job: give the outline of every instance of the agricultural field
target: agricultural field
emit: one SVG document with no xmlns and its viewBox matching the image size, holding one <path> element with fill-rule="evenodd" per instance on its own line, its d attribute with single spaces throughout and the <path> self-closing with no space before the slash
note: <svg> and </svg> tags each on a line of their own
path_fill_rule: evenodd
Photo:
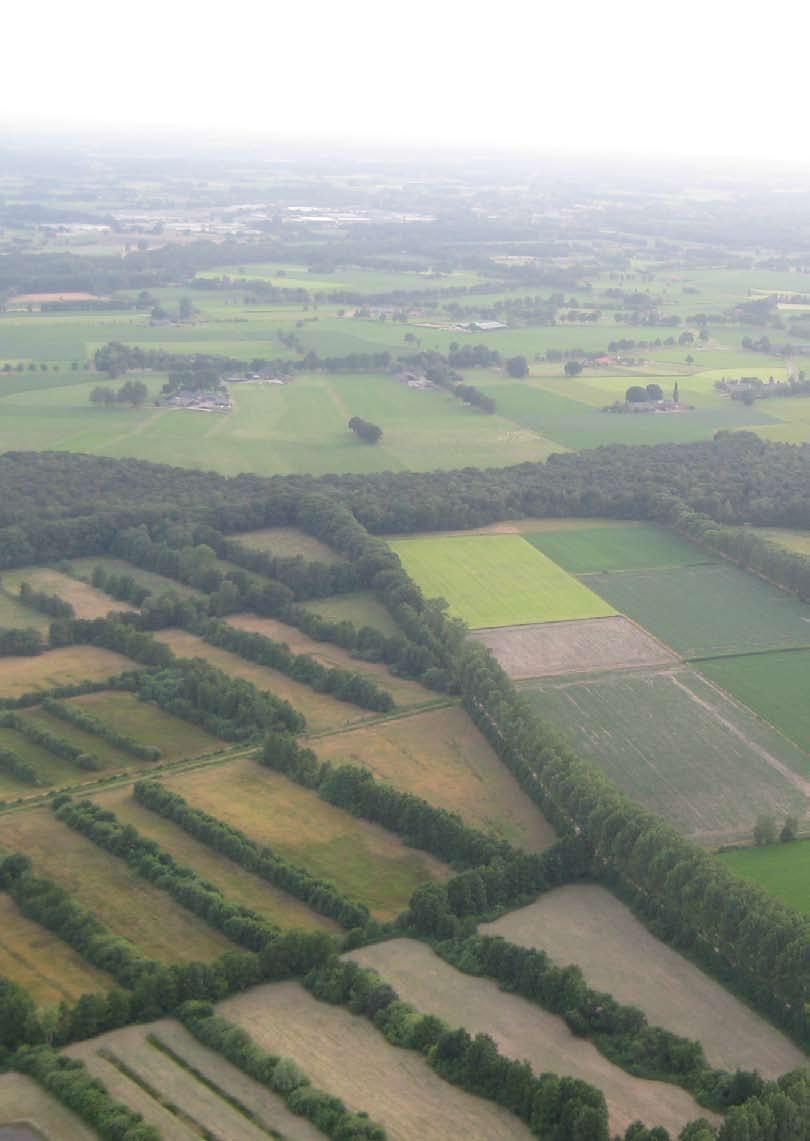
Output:
<svg viewBox="0 0 810 1141">
<path fill-rule="evenodd" d="M 98 647 L 86 645 L 77 645 L 54 649 L 33 657 L 15 658 L 0 658 L 0 697 L 15 698 L 31 692 L 50 689 L 83 681 L 100 681 L 134 668 L 133 662 L 121 654 Z"/>
<path fill-rule="evenodd" d="M 750 836 L 758 813 L 806 815 L 810 793 L 810 757 L 692 670 L 672 669 L 648 673 L 606 674 L 588 678 L 529 682 L 522 690 L 532 705 L 578 752 L 598 766 L 632 798 L 671 822 L 679 831 L 701 843 L 713 843 Z"/>
<path fill-rule="evenodd" d="M 179 961 L 208 961 L 235 947 L 227 939 L 175 903 L 167 894 L 129 869 L 127 865 L 59 821 L 45 808 L 3 815 L 0 819 L 0 844 L 10 851 L 21 852 L 31 858 L 35 872 L 52 878 L 69 891 L 115 933 L 129 939 L 146 955 L 167 963 Z"/>
<path fill-rule="evenodd" d="M 446 879 L 451 870 L 430 856 L 407 847 L 397 837 L 378 826 L 352 816 L 321 800 L 316 794 L 293 783 L 285 777 L 248 759 L 167 776 L 164 782 L 195 806 L 238 828 L 259 843 L 269 845 L 288 860 L 336 884 L 346 894 L 367 904 L 377 920 L 390 920 L 403 911 L 419 884 Z"/>
<path fill-rule="evenodd" d="M 757 847 L 743 848 L 718 852 L 717 857 L 727 868 L 745 879 L 749 880 L 803 914 L 810 915 L 810 843 L 806 840 Z"/>
<path fill-rule="evenodd" d="M 4 584 L 7 589 L 18 590 L 21 582 L 28 582 L 34 590 L 56 595 L 72 606 L 78 619 L 90 619 L 104 617 L 112 610 L 121 608 L 121 604 L 91 586 L 57 570 L 43 567 L 27 567 L 7 571 L 4 576 Z"/>
<path fill-rule="evenodd" d="M 341 556 L 331 547 L 296 527 L 285 527 L 279 526 L 236 534 L 232 537 L 247 546 L 262 551 L 266 551 L 277 557 L 291 557 L 300 556 L 309 561 L 332 563 L 343 561 Z"/>
<path fill-rule="evenodd" d="M 463 1137 L 469 1141 L 530 1141 L 531 1132 L 517 1117 L 490 1102 L 467 1093 L 441 1079 L 418 1053 L 393 1047 L 369 1021 L 340 1007 L 317 1001 L 296 981 L 262 986 L 218 1004 L 221 1013 L 244 1028 L 266 1051 L 295 1059 L 315 1086 L 342 1098 L 351 1109 L 364 1110 L 385 1127 L 389 1141 L 445 1141 L 452 1137 Z"/>
<path fill-rule="evenodd" d="M 550 1072 L 590 1082 L 605 1093 L 612 1134 L 622 1133 L 636 1119 L 650 1126 L 661 1125 L 676 1133 L 702 1112 L 687 1091 L 666 1083 L 634 1078 L 604 1057 L 591 1042 L 573 1035 L 561 1017 L 549 1013 L 525 998 L 502 991 L 495 981 L 466 975 L 442 960 L 425 944 L 407 939 L 398 939 L 350 952 L 350 957 L 364 966 L 374 968 L 402 997 L 420 1011 L 437 1015 L 451 1026 L 463 1026 L 472 1034 L 490 1034 L 503 1055 L 519 1060 L 527 1060 L 536 1074 Z"/>
<path fill-rule="evenodd" d="M 326 620 L 336 622 L 349 621 L 359 628 L 369 626 L 388 636 L 402 633 L 387 610 L 374 596 L 370 591 L 358 591 L 334 596 L 328 598 L 308 601 L 302 604 L 307 609 L 321 616 Z"/>
<path fill-rule="evenodd" d="M 613 607 L 594 594 L 518 535 L 494 535 L 442 539 L 424 538 L 392 541 L 390 545 L 400 558 L 405 569 L 429 598 L 442 597 L 449 603 L 449 615 L 460 618 L 473 628 L 491 627 L 604 616 L 615 613 Z"/>
<path fill-rule="evenodd" d="M 568 571 L 575 574 L 598 572 L 625 571 L 699 564 L 711 561 L 702 549 L 677 537 L 660 527 L 641 523 L 620 526 L 592 528 L 585 526 L 576 529 L 529 531 L 522 532 L 528 542 Z"/>
<path fill-rule="evenodd" d="M 520 945 L 542 949 L 559 965 L 578 964 L 591 987 L 611 993 L 618 1001 L 642 1008 L 650 1023 L 701 1042 L 711 1065 L 728 1069 L 756 1069 L 768 1079 L 807 1063 L 806 1054 L 726 989 L 649 932 L 617 898 L 600 885 L 567 885 L 545 894 L 529 906 L 510 913 L 480 928 L 481 933 L 501 936 Z"/>
<path fill-rule="evenodd" d="M 6 1133 L 5 1141 L 39 1141 L 43 1133 L 51 1141 L 97 1141 L 97 1133 L 84 1124 L 80 1119 L 29 1077 L 14 1071 L 0 1075 L 0 1123 L 8 1122 L 11 1129 L 17 1124 L 30 1127 L 27 1133 Z"/>
<path fill-rule="evenodd" d="M 457 812 L 468 825 L 482 829 L 531 851 L 541 851 L 555 840 L 554 831 L 499 759 L 463 709 L 456 706 L 398 718 L 320 738 L 313 744 L 318 757 L 336 762 L 361 765 L 402 791 L 423 797 L 433 805 Z"/>
<path fill-rule="evenodd" d="M 799 651 L 748 655 L 718 659 L 701 663 L 701 672 L 741 701 L 804 750 L 810 753 L 810 651 Z"/>
<path fill-rule="evenodd" d="M 588 575 L 585 580 L 590 588 L 684 657 L 693 659 L 810 645 L 810 606 L 750 573 L 729 565 L 723 564 L 609 574 Z"/>
<path fill-rule="evenodd" d="M 508 675 L 517 679 L 674 664 L 679 660 L 673 652 L 624 616 L 617 615 L 612 617 L 503 627 L 475 632 L 470 636 L 488 647 Z"/>
</svg>

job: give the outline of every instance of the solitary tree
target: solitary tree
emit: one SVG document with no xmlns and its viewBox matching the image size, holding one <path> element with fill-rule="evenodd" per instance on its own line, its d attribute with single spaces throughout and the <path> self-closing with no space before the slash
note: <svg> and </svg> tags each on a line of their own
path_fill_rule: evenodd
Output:
<svg viewBox="0 0 810 1141">
<path fill-rule="evenodd" d="M 679 404 L 679 385 L 676 379 L 674 386 L 672 395 L 672 399 L 675 404 Z"/>
<path fill-rule="evenodd" d="M 565 375 L 569 377 L 573 377 L 579 375 L 583 370 L 583 365 L 579 362 L 574 360 L 570 360 L 565 363 L 564 369 Z"/>
<path fill-rule="evenodd" d="M 361 439 L 370 444 L 377 444 L 382 437 L 383 433 L 381 428 L 358 417 L 352 417 L 348 423 L 348 427 Z"/>
<path fill-rule="evenodd" d="M 638 385 L 627 388 L 625 399 L 627 403 L 637 403 L 646 401 L 648 399 L 647 388 Z"/>
<path fill-rule="evenodd" d="M 796 817 L 792 815 L 788 815 L 782 828 L 779 837 L 780 842 L 784 843 L 792 841 L 797 838 L 798 826 L 798 821 Z"/>
<path fill-rule="evenodd" d="M 656 383 L 651 383 L 646 386 L 647 399 L 651 401 L 659 401 L 663 399 L 663 392 L 661 386 Z"/>
<path fill-rule="evenodd" d="M 511 358 L 506 361 L 506 369 L 509 376 L 520 379 L 526 377 L 529 371 L 528 363 L 525 356 L 520 355 Z"/>
<path fill-rule="evenodd" d="M 757 819 L 754 830 L 754 837 L 755 843 L 759 846 L 763 846 L 773 844 L 777 838 L 777 829 L 775 820 L 770 816 L 766 814 L 760 814 Z"/>
</svg>

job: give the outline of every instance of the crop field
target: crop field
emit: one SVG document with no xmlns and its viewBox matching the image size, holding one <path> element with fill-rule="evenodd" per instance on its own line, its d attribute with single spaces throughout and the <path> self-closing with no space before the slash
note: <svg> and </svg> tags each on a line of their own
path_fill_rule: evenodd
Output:
<svg viewBox="0 0 810 1141">
<path fill-rule="evenodd" d="M 56 819 L 48 809 L 39 809 L 0 816 L 0 844 L 9 850 L 26 854 L 31 858 L 35 873 L 49 876 L 71 892 L 78 901 L 90 909 L 115 933 L 129 939 L 146 954 L 164 962 L 209 960 L 234 947 L 227 939 L 172 901 L 168 895 L 130 870 L 124 862 L 114 857 Z"/>
<path fill-rule="evenodd" d="M 385 1127 L 389 1141 L 443 1141 L 456 1136 L 472 1141 L 530 1141 L 531 1133 L 514 1114 L 450 1085 L 431 1070 L 420 1054 L 391 1046 L 367 1019 L 313 998 L 298 982 L 286 982 L 262 986 L 219 1004 L 219 1011 L 243 1027 L 268 1052 L 294 1058 L 316 1086 L 343 1099 L 352 1110 L 364 1110 Z"/>
<path fill-rule="evenodd" d="M 372 967 L 397 991 L 401 998 L 421 1011 L 435 1014 L 452 1026 L 463 1026 L 472 1034 L 490 1034 L 503 1055 L 519 1060 L 527 1060 L 536 1074 L 550 1072 L 590 1082 L 605 1093 L 612 1134 L 622 1133 L 635 1120 L 677 1131 L 702 1113 L 693 1098 L 685 1091 L 670 1084 L 635 1078 L 605 1058 L 590 1041 L 573 1036 L 562 1018 L 549 1013 L 523 997 L 502 991 L 495 981 L 464 974 L 442 960 L 425 944 L 407 939 L 398 939 L 350 952 L 350 957 L 364 966 Z"/>
<path fill-rule="evenodd" d="M 594 594 L 518 535 L 451 537 L 398 540 L 390 543 L 408 573 L 430 598 L 441 597 L 448 601 L 450 614 L 463 620 L 472 628 L 490 627 L 603 616 L 615 613 L 613 607 Z"/>
<path fill-rule="evenodd" d="M 471 636 L 488 647 L 509 676 L 519 679 L 671 664 L 679 661 L 674 653 L 624 616 L 617 615 L 612 617 L 505 627 L 477 631 Z"/>
<path fill-rule="evenodd" d="M 142 834 L 152 839 L 184 865 L 191 867 L 205 879 L 221 889 L 230 900 L 255 910 L 281 927 L 337 929 L 332 921 L 312 911 L 304 904 L 196 840 L 178 826 L 139 804 L 133 796 L 129 785 L 94 794 L 93 800 L 113 812 L 123 824 L 131 824 Z"/>
<path fill-rule="evenodd" d="M 701 663 L 701 672 L 748 706 L 810 754 L 810 651 L 799 651 L 750 655 L 713 660 Z M 806 773 L 810 777 L 810 761 Z"/>
<path fill-rule="evenodd" d="M 576 574 L 591 572 L 623 571 L 699 564 L 710 561 L 704 551 L 659 527 L 639 523 L 613 527 L 566 529 L 560 531 L 544 530 L 536 533 L 524 531 L 524 537 L 534 546 L 569 572 Z"/>
<path fill-rule="evenodd" d="M 620 1002 L 640 1007 L 652 1024 L 701 1042 L 711 1065 L 728 1069 L 756 1069 L 769 1079 L 808 1062 L 798 1047 L 714 980 L 650 933 L 614 895 L 598 885 L 567 885 L 545 894 L 527 907 L 512 912 L 480 928 L 482 933 L 501 936 L 515 943 L 544 950 L 558 965 L 577 963 L 590 986 L 610 993 Z"/>
<path fill-rule="evenodd" d="M 801 750 L 693 671 L 682 669 L 643 674 L 604 675 L 579 680 L 530 682 L 522 691 L 537 711 L 571 741 L 575 749 L 599 767 L 634 799 L 670 821 L 678 830 L 702 843 L 750 836 L 759 812 L 805 814 L 810 787 L 810 760 Z"/>
<path fill-rule="evenodd" d="M 94 646 L 80 645 L 54 649 L 37 656 L 25 658 L 0 658 L 0 697 L 13 698 L 34 691 L 43 690 L 87 680 L 100 681 L 135 667 L 131 660 L 118 653 Z"/>
<path fill-rule="evenodd" d="M 320 738 L 313 744 L 318 756 L 335 762 L 361 765 L 402 791 L 421 796 L 432 804 L 456 812 L 470 825 L 492 833 L 528 850 L 539 851 L 549 846 L 555 838 L 552 828 L 495 754 L 463 709 L 450 707 L 395 719 Z"/>
<path fill-rule="evenodd" d="M 94 556 L 69 560 L 71 569 L 76 576 L 89 582 L 96 567 L 100 566 L 109 573 L 129 576 L 136 582 L 156 595 L 172 592 L 181 597 L 202 598 L 202 592 L 168 577 L 143 569 L 121 559 L 104 556 Z M 116 609 L 132 608 L 129 602 L 118 602 L 105 595 L 109 600 L 109 605 Z"/>
<path fill-rule="evenodd" d="M 97 1133 L 85 1125 L 80 1119 L 31 1079 L 21 1073 L 9 1072 L 0 1076 L 0 1125 L 7 1122 L 11 1124 L 29 1123 L 45 1135 L 48 1141 L 97 1141 Z M 8 1141 L 15 1141 L 12 1134 Z"/>
<path fill-rule="evenodd" d="M 391 636 L 402 633 L 386 608 L 379 602 L 370 591 L 358 591 L 310 601 L 301 604 L 307 609 L 329 621 L 339 622 L 345 620 L 350 621 L 359 628 L 366 626 L 372 627 L 386 635 Z"/>
<path fill-rule="evenodd" d="M 372 712 L 338 700 L 330 695 L 321 693 L 270 668 L 255 664 L 226 650 L 210 645 L 201 638 L 182 630 L 169 630 L 158 631 L 155 636 L 169 646 L 181 658 L 202 658 L 230 676 L 248 680 L 262 690 L 270 691 L 277 697 L 288 700 L 306 719 L 308 732 L 315 733 L 338 728 L 374 716 Z"/>
<path fill-rule="evenodd" d="M 345 893 L 367 904 L 377 919 L 388 921 L 403 911 L 419 884 L 447 878 L 450 869 L 430 856 L 407 847 L 397 837 L 376 825 L 354 817 L 321 800 L 315 793 L 250 760 L 239 761 L 167 776 L 165 782 L 195 806 L 236 827 L 260 843 L 270 846 L 294 863 L 335 883 Z"/>
<path fill-rule="evenodd" d="M 610 603 L 688 659 L 772 649 L 810 645 L 810 606 L 743 570 L 724 564 L 587 576 L 587 584 Z"/>
<path fill-rule="evenodd" d="M 114 984 L 111 977 L 87 963 L 72 948 L 38 924 L 26 918 L 16 907 L 10 896 L 0 892 L 0 976 L 10 979 L 23 987 L 39 1006 L 57 1005 L 64 1000 L 72 1003 L 85 993 L 108 991 Z"/>
<path fill-rule="evenodd" d="M 279 526 L 237 534 L 233 537 L 245 545 L 258 550 L 271 552 L 274 556 L 285 557 L 302 556 L 305 560 L 332 563 L 343 561 L 341 556 L 333 549 L 313 536 L 295 527 L 283 527 Z"/>
<path fill-rule="evenodd" d="M 7 571 L 4 577 L 6 588 L 19 588 L 19 584 L 27 581 L 34 590 L 41 591 L 56 595 L 73 606 L 77 619 L 92 619 L 106 616 L 112 609 L 121 609 L 121 604 L 91 586 L 54 569 L 41 567 L 30 567 Z"/>
</svg>

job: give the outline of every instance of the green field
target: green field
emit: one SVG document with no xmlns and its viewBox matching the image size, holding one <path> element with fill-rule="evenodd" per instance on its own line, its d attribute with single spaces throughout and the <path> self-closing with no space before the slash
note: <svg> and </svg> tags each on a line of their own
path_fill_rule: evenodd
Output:
<svg viewBox="0 0 810 1141">
<path fill-rule="evenodd" d="M 466 537 L 409 539 L 392 541 L 390 545 L 399 556 L 407 572 L 430 598 L 439 597 L 448 601 L 450 614 L 477 628 L 605 616 L 614 613 L 613 609 L 518 535 L 478 535 Z"/>
<path fill-rule="evenodd" d="M 306 602 L 302 605 L 314 613 L 321 615 L 324 619 L 335 622 L 349 621 L 359 628 L 366 626 L 372 627 L 387 635 L 401 634 L 396 624 L 387 610 L 373 595 L 370 591 L 359 591 Z"/>
<path fill-rule="evenodd" d="M 626 614 L 685 657 L 697 658 L 799 646 L 810 646 L 810 607 L 753 575 L 730 565 L 723 564 L 586 576 L 588 585 L 620 611 Z"/>
<path fill-rule="evenodd" d="M 602 571 L 620 571 L 695 564 L 708 561 L 705 553 L 699 548 L 674 536 L 662 528 L 644 524 L 628 524 L 611 528 L 563 529 L 559 531 L 524 532 L 524 537 L 535 547 L 568 571 L 577 574 Z"/>
<path fill-rule="evenodd" d="M 810 752 L 810 650 L 806 651 L 759 654 L 719 659 L 702 663 L 700 668 L 703 673 L 769 722 L 802 748 Z"/>
<path fill-rule="evenodd" d="M 810 841 L 797 841 L 784 844 L 719 852 L 718 857 L 728 869 L 749 880 L 804 914 L 810 914 Z"/>
<path fill-rule="evenodd" d="M 806 555 L 810 555 L 810 532 L 805 531 L 774 528 L 756 527 L 755 533 L 795 553 Z"/>
<path fill-rule="evenodd" d="M 804 813 L 806 802 L 802 780 L 793 780 L 790 771 L 810 777 L 810 758 L 746 709 L 737 705 L 691 670 L 665 671 L 648 674 L 619 674 L 579 680 L 530 682 L 520 687 L 535 709 L 567 738 L 579 753 L 592 761 L 634 799 L 673 823 L 681 832 L 702 842 L 713 842 L 749 836 L 760 811 Z"/>
</svg>

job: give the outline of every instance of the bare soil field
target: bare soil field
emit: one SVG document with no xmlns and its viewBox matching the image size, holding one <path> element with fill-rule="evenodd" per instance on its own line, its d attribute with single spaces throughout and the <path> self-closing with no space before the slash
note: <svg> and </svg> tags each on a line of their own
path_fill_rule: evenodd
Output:
<svg viewBox="0 0 810 1141">
<path fill-rule="evenodd" d="M 114 985 L 111 977 L 87 963 L 78 953 L 43 927 L 27 918 L 20 913 L 10 896 L 0 892 L 0 975 L 19 983 L 31 996 L 39 1006 L 56 1005 L 63 1000 L 74 1001 L 85 993 L 106 991 Z"/>
<path fill-rule="evenodd" d="M 568 885 L 545 894 L 534 903 L 480 927 L 481 933 L 501 936 L 516 943 L 545 950 L 558 965 L 577 963 L 591 986 L 611 993 L 618 1001 L 642 1008 L 650 1023 L 701 1042 L 711 1065 L 728 1069 L 756 1069 L 769 1079 L 809 1062 L 806 1055 L 787 1038 L 710 977 L 650 933 L 616 897 L 598 885 Z"/>
<path fill-rule="evenodd" d="M 627 618 L 618 616 L 477 630 L 470 636 L 488 647 L 509 676 L 517 679 L 570 674 L 581 674 L 605 670 L 617 670 L 676 663 L 679 659 L 671 650 Z"/>
<path fill-rule="evenodd" d="M 17 1124 L 31 1126 L 50 1141 L 97 1141 L 97 1134 L 84 1124 L 81 1120 L 27 1076 L 14 1072 L 0 1075 L 0 1125 Z"/>
<path fill-rule="evenodd" d="M 34 590 L 41 591 L 56 595 L 73 606 L 77 619 L 92 619 L 105 616 L 112 611 L 131 607 L 127 604 L 120 603 L 90 585 L 54 569 L 39 567 L 29 567 L 7 572 L 4 578 L 7 586 L 18 589 L 21 582 L 28 582 Z"/>
<path fill-rule="evenodd" d="M 275 556 L 284 558 L 300 556 L 309 561 L 332 563 L 345 561 L 333 548 L 294 526 L 267 528 L 238 534 L 233 537 L 246 546 L 270 553 Z"/>
<path fill-rule="evenodd" d="M 85 680 L 103 680 L 135 667 L 129 658 L 115 652 L 89 645 L 78 645 L 58 648 L 30 658 L 0 658 L 0 697 L 16 697 L 38 690 L 48 689 Z"/>
<path fill-rule="evenodd" d="M 227 617 L 226 621 L 236 628 L 261 634 L 276 641 L 286 643 L 293 652 L 299 654 L 308 654 L 328 668 L 340 668 L 369 676 L 382 688 L 389 692 L 398 706 L 409 707 L 435 701 L 439 695 L 414 681 L 397 677 L 382 663 L 369 662 L 354 658 L 345 650 L 331 643 L 316 641 L 297 629 L 275 619 L 261 617 L 251 614 L 238 614 Z"/>
<path fill-rule="evenodd" d="M 185 658 L 201 658 L 233 677 L 244 678 L 263 690 L 271 692 L 276 696 L 287 700 L 305 716 L 308 731 L 316 733 L 338 728 L 375 716 L 371 711 L 362 709 L 350 703 L 340 701 L 328 694 L 321 694 L 275 670 L 248 661 L 229 651 L 210 645 L 201 638 L 182 630 L 171 629 L 156 632 L 156 638 L 168 644 L 177 656 Z"/>
<path fill-rule="evenodd" d="M 450 1138 L 463 1138 L 467 1141 L 526 1141 L 532 1136 L 526 1126 L 509 1112 L 452 1086 L 433 1072 L 419 1053 L 390 1046 L 369 1021 L 342 1008 L 317 1001 L 296 981 L 258 987 L 220 1004 L 219 1011 L 242 1026 L 269 1052 L 294 1058 L 316 1086 L 343 1099 L 352 1110 L 364 1110 L 385 1127 L 390 1141 L 446 1141 Z"/>
<path fill-rule="evenodd" d="M 164 962 L 209 960 L 235 947 L 230 941 L 182 908 L 165 893 L 130 870 L 123 861 L 114 857 L 56 819 L 48 809 L 35 809 L 30 811 L 8 814 L 0 818 L 0 844 L 10 850 L 22 852 L 32 858 L 34 873 L 49 876 L 68 890 L 114 932 L 129 939 L 146 954 Z"/>
<path fill-rule="evenodd" d="M 527 1059 L 535 1073 L 551 1072 L 587 1081 L 604 1091 L 609 1111 L 611 1132 L 623 1132 L 633 1120 L 642 1120 L 648 1127 L 662 1125 L 673 1133 L 704 1112 L 687 1092 L 671 1084 L 635 1078 L 605 1058 L 591 1042 L 574 1036 L 561 1018 L 519 996 L 503 992 L 494 981 L 466 975 L 442 960 L 427 945 L 410 939 L 398 939 L 350 952 L 350 957 L 362 965 L 374 968 L 399 994 L 421 1012 L 435 1014 L 453 1026 L 463 1025 L 471 1034 L 482 1033 L 490 1034 L 503 1054 L 518 1060 Z"/>
<path fill-rule="evenodd" d="M 462 708 L 455 706 L 407 716 L 319 738 L 313 745 L 317 754 L 324 759 L 361 765 L 402 791 L 421 796 L 434 805 L 457 812 L 470 825 L 490 832 L 531 851 L 541 851 L 555 841 L 555 831 L 520 787 Z"/>
<path fill-rule="evenodd" d="M 269 845 L 291 861 L 332 882 L 349 895 L 368 904 L 377 919 L 390 920 L 403 911 L 416 887 L 428 881 L 448 879 L 451 869 L 430 856 L 407 847 L 395 835 L 374 824 L 359 819 L 323 801 L 314 793 L 248 759 L 167 776 L 166 782 L 195 806 L 242 830 L 257 842 Z"/>
</svg>

